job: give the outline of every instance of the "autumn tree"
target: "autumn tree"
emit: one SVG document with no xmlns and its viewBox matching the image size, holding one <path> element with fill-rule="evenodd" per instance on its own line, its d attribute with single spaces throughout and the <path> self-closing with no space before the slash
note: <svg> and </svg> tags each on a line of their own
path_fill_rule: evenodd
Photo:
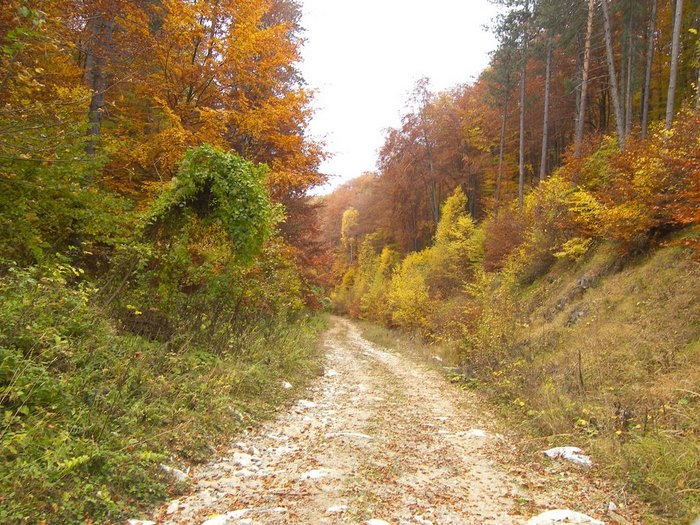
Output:
<svg viewBox="0 0 700 525">
<path fill-rule="evenodd" d="M 359 214 L 357 210 L 353 208 L 349 208 L 343 212 L 341 230 L 341 242 L 346 254 L 348 263 L 350 264 L 354 261 L 356 249 L 358 243 L 357 232 L 359 221 Z"/>
<path fill-rule="evenodd" d="M 680 43 L 683 15 L 683 0 L 675 0 L 674 20 L 672 41 L 670 74 L 667 100 L 665 126 L 667 130 L 671 129 L 675 108 L 675 101 L 678 71 L 678 65 L 680 50 Z"/>
</svg>

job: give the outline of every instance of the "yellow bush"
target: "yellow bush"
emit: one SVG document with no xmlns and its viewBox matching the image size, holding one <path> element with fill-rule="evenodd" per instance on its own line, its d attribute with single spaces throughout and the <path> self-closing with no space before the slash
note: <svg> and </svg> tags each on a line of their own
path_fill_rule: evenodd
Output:
<svg viewBox="0 0 700 525">
<path fill-rule="evenodd" d="M 384 246 L 380 255 L 373 275 L 366 292 L 360 299 L 360 309 L 364 317 L 372 320 L 386 323 L 391 320 L 391 317 L 387 302 L 387 298 L 393 270 L 400 261 L 400 256 L 393 248 Z"/>
<path fill-rule="evenodd" d="M 430 302 L 429 289 L 425 279 L 426 260 L 429 249 L 422 252 L 411 254 L 405 258 L 403 262 L 393 274 L 389 289 L 388 300 L 392 321 L 402 327 L 414 329 L 425 329 L 427 325 L 427 314 L 430 308 Z"/>
<path fill-rule="evenodd" d="M 429 269 L 427 273 L 428 282 L 432 292 L 437 292 L 443 295 L 451 293 L 455 288 L 459 288 L 470 276 L 474 268 L 483 258 L 483 230 L 477 228 L 467 210 L 467 199 L 459 186 L 455 191 L 445 202 L 442 208 L 442 215 L 437 227 L 434 244 L 426 254 Z"/>
</svg>

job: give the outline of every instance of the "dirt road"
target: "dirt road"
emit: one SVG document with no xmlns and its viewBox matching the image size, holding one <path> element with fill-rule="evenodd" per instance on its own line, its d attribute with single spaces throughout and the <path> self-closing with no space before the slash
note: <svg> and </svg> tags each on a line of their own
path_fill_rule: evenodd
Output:
<svg viewBox="0 0 700 525">
<path fill-rule="evenodd" d="M 612 522 L 603 515 L 608 496 L 603 491 L 581 487 L 587 482 L 573 467 L 553 465 L 549 470 L 531 471 L 519 465 L 514 447 L 494 430 L 494 417 L 481 408 L 477 397 L 456 389 L 435 369 L 373 345 L 361 337 L 358 329 L 349 322 L 338 318 L 326 336 L 327 358 L 325 374 L 305 400 L 239 441 L 223 458 L 192 473 L 195 491 L 163 508 L 156 518 L 157 523 L 260 524 L 322 524 L 363 523 L 373 519 L 395 524 L 519 524 L 546 509 L 566 507 Z"/>
</svg>

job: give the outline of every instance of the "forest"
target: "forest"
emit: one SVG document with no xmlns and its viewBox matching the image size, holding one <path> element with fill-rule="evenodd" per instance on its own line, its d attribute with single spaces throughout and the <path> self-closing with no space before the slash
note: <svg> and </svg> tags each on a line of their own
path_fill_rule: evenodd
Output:
<svg viewBox="0 0 700 525">
<path fill-rule="evenodd" d="M 313 96 L 299 70 L 304 36 L 301 2 L 295 0 L 5 0 L 0 19 L 0 523 L 118 523 L 183 491 L 168 465 L 207 461 L 234 434 L 270 416 L 320 374 L 326 311 L 389 327 L 451 352 L 457 365 L 452 380 L 459 388 L 479 390 L 535 439 L 568 434 L 606 457 L 604 477 L 620 480 L 651 506 L 660 523 L 684 523 L 700 514 L 700 268 L 700 4 L 693 0 L 495 0 L 502 12 L 491 27 L 499 42 L 488 67 L 475 82 L 434 93 L 427 78 L 417 81 L 407 100 L 400 126 L 388 130 L 376 168 L 321 197 L 311 193 L 329 179 L 320 167 L 328 153 L 308 132 Z M 451 50 L 456 68 L 464 50 Z"/>
<path fill-rule="evenodd" d="M 314 270 L 324 255 L 313 226 L 314 207 L 304 193 L 324 180 L 317 167 L 324 154 L 320 146 L 306 136 L 310 97 L 297 68 L 301 43 L 300 6 L 292 0 L 230 0 L 215 2 L 104 0 L 54 0 L 43 2 L 9 0 L 0 11 L 0 399 L 3 420 L 0 432 L 0 523 L 120 522 L 134 510 L 161 501 L 176 489 L 161 465 L 175 457 L 195 461 L 209 456 L 229 433 L 246 427 L 289 395 L 281 386 L 283 377 L 299 387 L 316 371 L 316 336 L 322 323 L 308 314 L 323 298 Z"/>
<path fill-rule="evenodd" d="M 461 364 L 453 379 L 465 387 L 488 391 L 492 399 L 537 439 L 568 434 L 607 457 L 608 472 L 624 480 L 673 523 L 686 523 L 700 513 L 700 443 L 698 267 L 700 204 L 700 7 L 697 2 L 653 0 L 637 1 L 502 0 L 503 12 L 492 24 L 499 43 L 489 66 L 475 82 L 433 93 L 429 79 L 418 80 L 408 97 L 400 126 L 389 129 L 374 172 L 362 174 L 322 199 L 323 238 L 335 248 L 333 301 L 337 312 L 408 332 L 435 345 L 448 347 Z"/>
</svg>

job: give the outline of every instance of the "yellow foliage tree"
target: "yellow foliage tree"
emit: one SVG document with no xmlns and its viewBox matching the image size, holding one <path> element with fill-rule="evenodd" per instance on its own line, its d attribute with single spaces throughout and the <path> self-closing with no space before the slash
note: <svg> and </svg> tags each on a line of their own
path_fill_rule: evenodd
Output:
<svg viewBox="0 0 700 525">
<path fill-rule="evenodd" d="M 391 280 L 387 297 L 393 323 L 404 328 L 425 330 L 427 326 L 427 318 L 431 304 L 429 288 L 425 278 L 428 263 L 425 251 L 408 255 L 394 273 Z"/>
<path fill-rule="evenodd" d="M 374 274 L 365 293 L 360 299 L 360 309 L 364 317 L 372 320 L 386 323 L 390 321 L 391 317 L 387 302 L 387 295 L 388 293 L 393 271 L 400 261 L 400 255 L 391 247 L 385 246 L 382 250 L 375 268 Z"/>
<path fill-rule="evenodd" d="M 467 198 L 459 186 L 442 206 L 442 213 L 437 228 L 434 245 L 427 250 L 426 256 L 430 263 L 427 279 L 433 292 L 447 293 L 464 283 L 471 273 L 474 267 L 483 258 L 482 237 L 481 230 L 477 228 L 467 210 Z"/>
</svg>

